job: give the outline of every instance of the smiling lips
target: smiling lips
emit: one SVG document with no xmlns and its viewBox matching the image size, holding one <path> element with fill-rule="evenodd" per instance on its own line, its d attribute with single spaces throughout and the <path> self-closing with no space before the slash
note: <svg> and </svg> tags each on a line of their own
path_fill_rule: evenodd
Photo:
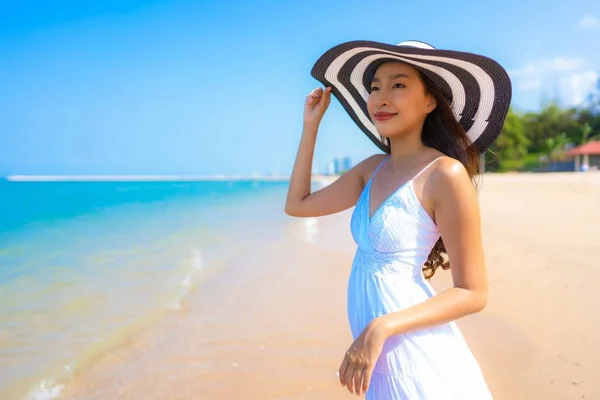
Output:
<svg viewBox="0 0 600 400">
<path fill-rule="evenodd" d="M 398 114 L 396 113 L 378 112 L 374 114 L 375 119 L 378 121 L 386 121 L 394 117 L 394 116 Z"/>
</svg>

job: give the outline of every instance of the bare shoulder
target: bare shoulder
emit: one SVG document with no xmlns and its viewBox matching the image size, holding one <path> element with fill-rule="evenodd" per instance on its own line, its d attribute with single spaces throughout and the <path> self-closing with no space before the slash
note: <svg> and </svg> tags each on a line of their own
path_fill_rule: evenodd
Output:
<svg viewBox="0 0 600 400">
<path fill-rule="evenodd" d="M 432 175 L 434 175 L 436 179 L 447 180 L 463 179 L 466 177 L 467 180 L 469 180 L 469 176 L 465 167 L 461 162 L 451 157 L 446 156 L 442 156 L 437 162 Z"/>
<path fill-rule="evenodd" d="M 364 182 L 368 181 L 376 169 L 387 156 L 387 154 L 376 154 L 370 156 L 366 158 L 357 165 L 360 169 L 361 174 Z"/>
<path fill-rule="evenodd" d="M 474 190 L 472 183 L 466 168 L 461 162 L 453 158 L 447 156 L 443 156 L 437 162 L 430 176 L 431 189 L 433 187 L 434 197 L 441 198 L 454 194 L 457 192 L 468 191 Z"/>
<path fill-rule="evenodd" d="M 387 154 L 375 154 L 368 157 L 362 161 L 363 165 L 363 171 L 369 175 L 369 177 L 387 156 Z"/>
</svg>

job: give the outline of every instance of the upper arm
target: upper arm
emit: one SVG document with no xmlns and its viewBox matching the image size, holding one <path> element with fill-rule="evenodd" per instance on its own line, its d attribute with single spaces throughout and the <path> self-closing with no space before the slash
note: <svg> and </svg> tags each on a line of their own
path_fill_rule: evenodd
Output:
<svg viewBox="0 0 600 400">
<path fill-rule="evenodd" d="M 336 213 L 348 209 L 356 204 L 364 188 L 365 182 L 365 178 L 375 167 L 382 159 L 382 155 L 374 155 L 364 160 L 353 167 L 330 184 L 312 193 L 301 201 L 286 207 L 286 213 L 296 217 L 317 217 Z"/>
<path fill-rule="evenodd" d="M 436 169 L 433 190 L 434 216 L 449 258 L 454 284 L 456 286 L 486 294 L 487 290 L 487 278 L 481 231 L 481 220 L 477 194 L 463 165 L 458 161 L 449 158 L 443 160 Z"/>
</svg>

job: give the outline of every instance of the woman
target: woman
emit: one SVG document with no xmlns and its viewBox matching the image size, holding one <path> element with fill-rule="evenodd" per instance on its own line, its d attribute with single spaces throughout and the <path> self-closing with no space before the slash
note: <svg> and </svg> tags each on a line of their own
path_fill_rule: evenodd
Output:
<svg viewBox="0 0 600 400">
<path fill-rule="evenodd" d="M 336 213 L 354 206 L 350 229 L 358 246 L 348 284 L 348 314 L 354 341 L 347 351 L 339 369 L 339 382 L 355 395 L 366 394 L 367 399 L 455 400 L 483 400 L 492 398 L 479 367 L 454 321 L 482 310 L 487 302 L 487 279 L 480 227 L 480 215 L 473 181 L 478 172 L 479 156 L 499 134 L 510 103 L 511 91 L 509 78 L 503 68 L 488 58 L 466 53 L 437 50 L 422 42 L 406 42 L 396 46 L 373 42 L 349 42 L 332 48 L 318 60 L 311 74 L 327 87 L 313 90 L 306 99 L 303 131 L 290 183 L 285 210 L 290 216 L 313 217 Z M 318 128 L 333 92 L 357 124 L 384 153 L 365 159 L 330 185 L 311 194 L 311 167 Z M 436 295 L 427 281 L 439 267 L 449 269 L 450 265 L 454 286 Z"/>
</svg>

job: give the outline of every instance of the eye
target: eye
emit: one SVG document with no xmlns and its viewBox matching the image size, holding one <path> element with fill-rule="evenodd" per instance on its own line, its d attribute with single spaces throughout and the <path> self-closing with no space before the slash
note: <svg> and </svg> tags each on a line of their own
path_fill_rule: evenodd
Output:
<svg viewBox="0 0 600 400">
<path fill-rule="evenodd" d="M 397 87 L 401 88 L 405 88 L 405 85 L 398 83 L 396 83 L 393 87 L 393 88 L 397 88 Z"/>
<path fill-rule="evenodd" d="M 378 87 L 374 86 L 372 86 L 370 90 L 373 91 L 378 90 Z"/>
</svg>

